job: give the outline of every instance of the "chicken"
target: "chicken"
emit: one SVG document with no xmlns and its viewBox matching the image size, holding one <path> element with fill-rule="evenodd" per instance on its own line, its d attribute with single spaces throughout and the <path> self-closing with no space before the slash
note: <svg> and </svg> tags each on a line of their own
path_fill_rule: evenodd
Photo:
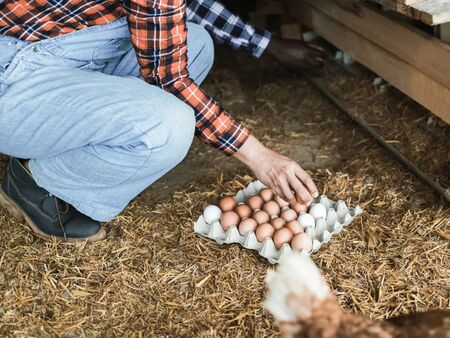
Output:
<svg viewBox="0 0 450 338">
<path fill-rule="evenodd" d="M 268 271 L 266 281 L 268 288 L 268 294 L 264 305 L 274 316 L 278 325 L 283 338 L 450 338 L 450 310 L 438 310 L 421 313 L 415 313 L 386 320 L 372 320 L 363 316 L 356 315 L 345 312 L 339 305 L 336 298 L 313 262 L 308 256 L 293 253 L 281 262 L 276 271 Z"/>
</svg>

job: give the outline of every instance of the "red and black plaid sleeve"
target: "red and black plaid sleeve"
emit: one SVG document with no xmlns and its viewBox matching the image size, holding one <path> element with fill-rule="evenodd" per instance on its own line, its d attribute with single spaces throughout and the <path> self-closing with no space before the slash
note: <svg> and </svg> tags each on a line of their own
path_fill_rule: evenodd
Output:
<svg viewBox="0 0 450 338">
<path fill-rule="evenodd" d="M 180 99 L 190 105 L 195 110 L 197 135 L 206 143 L 211 144 L 228 155 L 235 153 L 246 140 L 249 134 L 248 130 L 230 116 L 223 108 L 192 81 L 187 70 L 187 32 L 185 20 L 186 14 L 186 5 L 185 0 L 125 0 L 122 5 L 129 24 L 133 43 L 141 69 L 141 76 L 148 82 L 174 94 Z"/>
</svg>

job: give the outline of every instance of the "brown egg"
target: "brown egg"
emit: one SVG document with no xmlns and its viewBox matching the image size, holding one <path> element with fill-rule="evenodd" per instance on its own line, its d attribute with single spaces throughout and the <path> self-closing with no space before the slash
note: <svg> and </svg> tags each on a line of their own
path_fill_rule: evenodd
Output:
<svg viewBox="0 0 450 338">
<path fill-rule="evenodd" d="M 234 210 L 242 219 L 250 217 L 252 215 L 252 211 L 250 207 L 248 205 L 244 204 L 238 204 L 234 209 Z"/>
<path fill-rule="evenodd" d="M 294 220 L 297 218 L 297 213 L 292 209 L 286 209 L 281 213 L 281 217 L 287 222 Z"/>
<path fill-rule="evenodd" d="M 278 204 L 274 201 L 269 201 L 264 204 L 263 209 L 265 211 L 271 216 L 279 216 L 280 212 L 280 208 Z"/>
<path fill-rule="evenodd" d="M 274 196 L 274 192 L 270 189 L 268 188 L 264 188 L 266 189 L 262 189 L 259 194 L 262 198 L 265 201 L 263 202 L 267 202 L 271 200 L 272 200 L 273 196 Z"/>
<path fill-rule="evenodd" d="M 263 206 L 264 202 L 262 198 L 258 195 L 253 195 L 255 196 L 251 196 L 248 200 L 247 203 L 250 207 L 251 209 L 256 210 L 260 210 Z"/>
<path fill-rule="evenodd" d="M 300 233 L 304 232 L 303 228 L 300 224 L 298 220 L 294 220 L 287 222 L 287 223 L 286 227 L 291 230 L 294 235 L 296 235 Z"/>
<path fill-rule="evenodd" d="M 273 219 L 271 223 L 271 224 L 276 230 L 280 229 L 285 226 L 286 222 L 283 218 L 279 217 Z"/>
<path fill-rule="evenodd" d="M 295 203 L 292 207 L 292 208 L 296 213 L 297 211 L 297 214 L 303 213 L 307 211 L 307 206 L 305 204 L 297 203 L 299 202 Z"/>
<path fill-rule="evenodd" d="M 224 212 L 225 212 L 233 210 L 237 204 L 236 200 L 233 197 L 229 196 L 228 197 L 222 198 L 219 202 L 219 206 L 223 213 Z"/>
<path fill-rule="evenodd" d="M 277 202 L 281 209 L 288 208 L 289 206 L 289 202 L 288 202 L 284 200 L 278 195 L 277 194 L 274 198 L 275 201 Z"/>
<path fill-rule="evenodd" d="M 239 225 L 239 231 L 241 235 L 246 235 L 248 232 L 255 231 L 255 230 L 257 226 L 257 222 L 252 218 L 249 218 L 242 220 Z"/>
<path fill-rule="evenodd" d="M 256 232 L 255 232 L 257 240 L 260 242 L 263 242 L 265 238 L 272 237 L 275 231 L 275 229 L 268 223 L 263 223 L 256 228 Z"/>
<path fill-rule="evenodd" d="M 236 212 L 232 211 L 227 211 L 222 214 L 220 219 L 220 223 L 222 227 L 225 231 L 229 229 L 232 226 L 236 226 L 238 225 L 240 220 L 239 216 Z"/>
<path fill-rule="evenodd" d="M 259 225 L 260 224 L 261 224 L 269 222 L 270 218 L 268 214 L 264 211 L 263 210 L 259 210 L 254 213 L 253 217 Z"/>
<path fill-rule="evenodd" d="M 285 227 L 286 228 L 282 228 L 276 231 L 273 237 L 274 243 L 276 248 L 279 249 L 284 245 L 282 244 L 288 243 L 292 240 L 293 236 L 294 236 L 291 230 Z"/>
<path fill-rule="evenodd" d="M 298 251 L 305 250 L 309 252 L 312 248 L 312 241 L 310 237 L 305 233 L 300 233 L 296 235 L 292 239 L 291 243 L 291 247 L 293 251 Z"/>
</svg>

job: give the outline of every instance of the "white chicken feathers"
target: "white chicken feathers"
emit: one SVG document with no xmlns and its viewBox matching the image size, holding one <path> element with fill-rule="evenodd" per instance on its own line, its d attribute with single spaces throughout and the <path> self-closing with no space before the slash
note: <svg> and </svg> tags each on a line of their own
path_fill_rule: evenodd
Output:
<svg viewBox="0 0 450 338">
<path fill-rule="evenodd" d="M 291 321 L 300 318 L 306 318 L 311 316 L 311 308 L 309 303 L 311 296 L 317 300 L 322 301 L 330 294 L 330 290 L 317 267 L 309 257 L 298 253 L 294 253 L 283 260 L 279 266 L 277 271 L 267 271 L 266 282 L 268 285 L 268 296 L 264 304 L 267 309 L 280 321 Z M 297 300 L 308 296 L 308 301 L 306 298 L 304 304 L 288 301 L 295 295 Z"/>
<path fill-rule="evenodd" d="M 279 327 L 281 336 L 285 338 L 450 338 L 450 310 L 436 310 L 413 313 L 384 320 L 373 320 L 366 317 L 345 312 L 339 305 L 335 297 L 317 268 L 309 256 L 298 254 L 292 254 L 280 262 L 277 271 L 268 271 L 266 279 L 269 291 L 264 305 L 274 316 Z"/>
</svg>

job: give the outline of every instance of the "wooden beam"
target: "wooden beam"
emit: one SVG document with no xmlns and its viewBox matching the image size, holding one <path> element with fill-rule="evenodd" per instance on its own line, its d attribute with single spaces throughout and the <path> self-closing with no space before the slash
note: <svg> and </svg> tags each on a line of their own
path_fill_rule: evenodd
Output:
<svg viewBox="0 0 450 338">
<path fill-rule="evenodd" d="M 448 22 L 450 22 L 450 1 L 446 0 L 422 0 L 418 1 L 412 0 L 371 0 L 382 5 L 384 10 L 391 10 L 421 21 L 428 25 L 436 25 Z"/>
<path fill-rule="evenodd" d="M 439 25 L 439 38 L 443 41 L 448 44 L 450 44 L 450 23 L 444 23 L 446 24 Z"/>
<path fill-rule="evenodd" d="M 296 8 L 291 8 L 291 14 L 298 18 L 303 23 L 318 33 L 339 48 L 349 53 L 352 57 L 378 74 L 400 90 L 412 98 L 448 123 L 450 123 L 450 89 L 417 69 L 411 65 L 385 49 L 367 39 L 362 35 L 338 22 L 331 17 L 305 2 L 299 2 L 292 0 L 292 4 L 297 4 Z M 411 46 L 414 50 L 416 47 Z"/>
<path fill-rule="evenodd" d="M 348 27 L 385 49 L 447 87 L 450 88 L 450 46 L 436 38 L 418 29 L 394 20 L 390 18 L 383 12 L 367 6 L 363 6 L 363 18 L 359 17 L 342 9 L 333 0 L 303 0 L 309 5 L 326 14 L 342 24 Z M 300 11 L 297 7 L 301 1 L 292 0 L 289 2 L 291 15 L 297 15 Z"/>
<path fill-rule="evenodd" d="M 411 8 L 419 12 L 421 16 L 421 20 L 425 23 L 429 25 L 435 25 L 450 22 L 450 1 L 446 0 L 425 0 L 410 5 Z"/>
<path fill-rule="evenodd" d="M 424 0 L 398 0 L 396 1 L 402 4 L 409 5 L 419 2 Z"/>
</svg>

